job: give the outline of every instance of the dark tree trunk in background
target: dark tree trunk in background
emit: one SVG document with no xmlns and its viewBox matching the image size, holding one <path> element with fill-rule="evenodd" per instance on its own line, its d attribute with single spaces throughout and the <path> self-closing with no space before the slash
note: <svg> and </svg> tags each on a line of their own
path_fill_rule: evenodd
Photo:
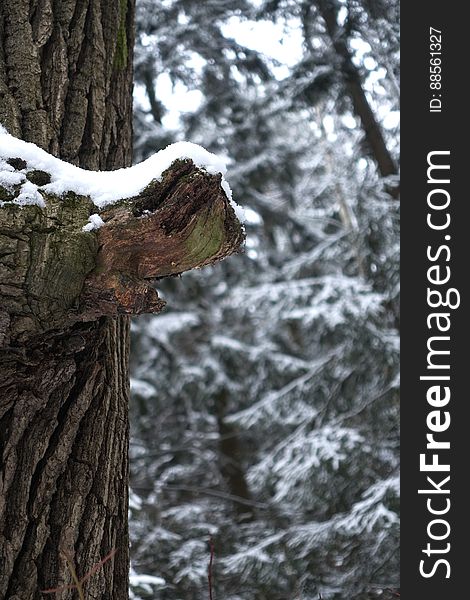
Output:
<svg viewBox="0 0 470 600">
<path fill-rule="evenodd" d="M 345 83 L 353 104 L 354 112 L 360 120 L 369 147 L 378 167 L 380 174 L 384 177 L 398 174 L 398 168 L 386 144 L 380 125 L 377 120 L 370 105 L 363 87 L 360 72 L 353 62 L 351 53 L 348 47 L 346 31 L 338 26 L 338 12 L 339 4 L 334 0 L 317 0 L 317 6 L 325 24 L 326 29 L 335 50 L 340 59 L 341 69 Z M 399 188 L 396 186 L 390 189 L 390 193 L 396 198 L 399 194 Z"/>
<path fill-rule="evenodd" d="M 254 517 L 253 502 L 249 489 L 242 463 L 243 458 L 239 432 L 236 427 L 227 422 L 226 418 L 227 414 L 228 392 L 223 389 L 215 398 L 216 415 L 218 427 L 219 437 L 218 445 L 219 449 L 219 467 L 230 494 L 232 497 L 234 510 L 238 518 L 243 521 L 252 521 Z"/>
<path fill-rule="evenodd" d="M 83 324 L 20 344 L 0 353 L 0 452 L 3 470 L 0 480 L 0 598 L 30 599 L 43 597 L 39 590 L 72 583 L 61 550 L 70 554 L 80 577 L 115 547 L 117 553 L 85 584 L 88 598 L 127 598 L 128 578 L 128 346 L 129 329 L 128 316 Z M 31 141 L 63 159 L 89 169 L 109 169 L 131 165 L 132 67 L 134 0 L 109 1 L 89 0 L 3 0 L 0 4 L 0 120 L 14 136 Z M 77 597 L 69 589 L 54 596 L 63 599 Z"/>
</svg>

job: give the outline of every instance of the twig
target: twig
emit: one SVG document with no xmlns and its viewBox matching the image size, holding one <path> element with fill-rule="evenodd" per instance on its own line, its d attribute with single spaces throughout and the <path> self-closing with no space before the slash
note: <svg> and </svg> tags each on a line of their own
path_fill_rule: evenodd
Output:
<svg viewBox="0 0 470 600">
<path fill-rule="evenodd" d="M 78 577 L 73 561 L 73 558 L 64 550 L 62 550 L 61 553 L 64 558 L 65 558 L 68 568 L 73 580 L 79 596 L 80 600 L 85 600 L 83 589 L 81 582 Z"/>
<path fill-rule="evenodd" d="M 208 569 L 208 574 L 209 596 L 209 600 L 213 600 L 212 585 L 212 573 L 213 561 L 215 552 L 213 539 L 212 535 L 209 540 L 210 550 L 210 559 Z"/>
<path fill-rule="evenodd" d="M 70 584 L 54 588 L 43 590 L 41 590 L 41 593 L 46 594 L 58 593 L 67 590 L 76 589 L 78 593 L 80 600 L 85 600 L 83 588 L 83 583 L 93 576 L 100 568 L 116 554 L 117 550 L 115 547 L 111 552 L 95 565 L 79 580 L 73 560 L 73 559 L 69 553 L 64 550 L 60 551 L 61 556 L 65 559 L 68 569 L 75 584 Z"/>
<path fill-rule="evenodd" d="M 116 554 L 117 550 L 115 547 L 112 551 L 99 562 L 88 571 L 83 577 L 80 581 L 80 583 L 82 583 L 89 579 L 94 574 L 108 561 Z"/>
<path fill-rule="evenodd" d="M 229 500 L 242 505 L 252 506 L 261 509 L 268 509 L 270 508 L 268 504 L 263 502 L 252 501 L 238 496 L 214 489 L 194 486 L 184 486 L 169 484 L 161 485 L 161 489 L 165 490 L 186 491 L 217 497 Z M 148 489 L 137 486 L 132 487 L 137 490 L 143 489 Z M 148 488 L 151 492 L 154 488 Z"/>
</svg>

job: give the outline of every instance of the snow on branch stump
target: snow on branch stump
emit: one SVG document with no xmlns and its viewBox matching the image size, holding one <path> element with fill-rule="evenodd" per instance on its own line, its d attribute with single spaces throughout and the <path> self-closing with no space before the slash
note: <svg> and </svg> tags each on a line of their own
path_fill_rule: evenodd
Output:
<svg viewBox="0 0 470 600">
<path fill-rule="evenodd" d="M 223 178 L 224 166 L 218 158 L 194 144 L 180 143 L 170 146 L 137 166 L 110 172 L 90 172 L 60 161 L 37 147 L 17 139 L 0 130 L 0 346 L 23 341 L 49 330 L 62 329 L 79 321 L 91 321 L 103 316 L 157 312 L 164 306 L 152 284 L 158 278 L 179 274 L 190 269 L 211 264 L 237 251 L 243 240 L 243 231 L 230 198 L 230 189 Z"/>
</svg>

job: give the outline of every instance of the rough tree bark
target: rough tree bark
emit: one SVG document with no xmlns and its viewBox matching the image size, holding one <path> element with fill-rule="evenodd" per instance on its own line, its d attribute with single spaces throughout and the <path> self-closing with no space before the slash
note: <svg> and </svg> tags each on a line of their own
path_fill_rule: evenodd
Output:
<svg viewBox="0 0 470 600">
<path fill-rule="evenodd" d="M 178 161 L 166 171 L 161 182 L 154 181 L 135 199 L 119 202 L 100 214 L 107 225 L 94 232 L 83 232 L 82 227 L 94 209 L 89 199 L 71 194 L 62 199 L 46 194 L 46 208 L 5 203 L 0 212 L 0 598 L 23 600 L 42 598 L 41 590 L 73 584 L 62 554 L 70 555 L 80 577 L 115 548 L 115 557 L 100 567 L 86 583 L 86 598 L 121 599 L 128 596 L 128 374 L 129 314 L 158 311 L 163 306 L 150 281 L 215 261 L 237 250 L 242 238 L 240 227 L 220 185 L 220 177 L 204 173 L 188 161 Z M 134 0 L 3 0 L 0 4 L 0 120 L 14 136 L 33 142 L 53 154 L 83 168 L 107 170 L 131 164 L 132 61 Z M 77 597 L 75 590 L 65 587 L 54 596 L 63 600 Z M 17 191 L 0 190 L 1 200 L 11 200 Z M 9 164 L 20 170 L 24 165 L 12 156 Z M 48 177 L 29 173 L 29 177 Z"/>
</svg>

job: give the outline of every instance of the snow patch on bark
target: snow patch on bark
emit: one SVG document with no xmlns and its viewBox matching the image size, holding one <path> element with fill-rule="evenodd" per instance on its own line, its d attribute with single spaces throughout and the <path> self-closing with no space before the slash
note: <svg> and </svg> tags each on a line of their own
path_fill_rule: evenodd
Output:
<svg viewBox="0 0 470 600">
<path fill-rule="evenodd" d="M 104 222 L 99 215 L 95 213 L 95 214 L 90 215 L 88 219 L 89 223 L 84 226 L 83 226 L 82 230 L 88 232 L 98 229 L 104 225 Z"/>
<path fill-rule="evenodd" d="M 21 190 L 19 194 L 15 199 L 15 203 L 22 205 L 37 205 L 41 207 L 45 206 L 44 200 L 42 196 L 38 191 L 38 189 L 36 185 L 28 181 L 27 181 L 21 186 Z M 0 175 L 0 184 L 1 182 L 1 173 Z"/>
</svg>

